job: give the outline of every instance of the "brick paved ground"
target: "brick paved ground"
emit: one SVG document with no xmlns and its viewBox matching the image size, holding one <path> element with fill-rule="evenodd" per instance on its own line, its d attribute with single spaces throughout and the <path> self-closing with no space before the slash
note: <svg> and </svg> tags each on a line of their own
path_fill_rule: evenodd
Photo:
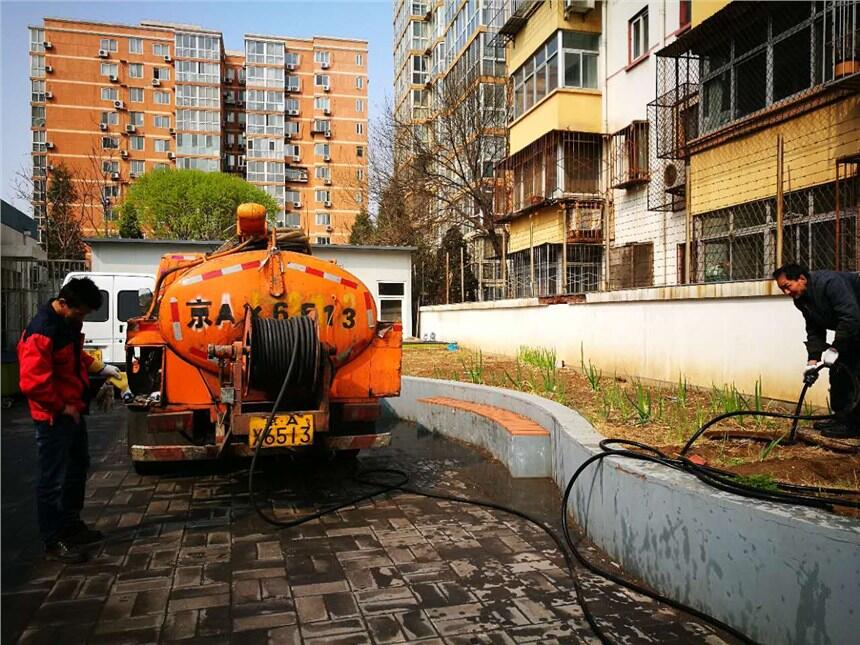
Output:
<svg viewBox="0 0 860 645">
<path fill-rule="evenodd" d="M 85 519 L 110 535 L 85 565 L 67 566 L 42 560 L 33 501 L 35 451 L 30 421 L 20 406 L 2 416 L 2 642 L 47 643 L 109 642 L 308 643 L 594 643 L 554 544 L 539 529 L 501 513 L 403 494 L 381 497 L 296 529 L 276 532 L 252 513 L 246 492 L 247 471 L 242 463 L 219 467 L 205 465 L 155 477 L 135 476 L 126 457 L 122 410 L 90 418 L 90 437 L 93 460 Z M 500 465 L 488 462 L 476 452 L 401 423 L 393 447 L 358 460 L 363 467 L 400 467 L 414 474 L 413 485 L 503 502 L 554 522 L 559 495 L 548 480 L 511 481 Z M 596 615 L 615 642 L 723 642 L 711 629 L 607 582 L 583 573 L 583 583 Z M 326 505 L 356 491 L 348 479 L 349 466 L 341 463 L 278 464 L 268 467 L 266 480 L 292 490 L 275 496 L 274 511 L 283 519 Z"/>
</svg>

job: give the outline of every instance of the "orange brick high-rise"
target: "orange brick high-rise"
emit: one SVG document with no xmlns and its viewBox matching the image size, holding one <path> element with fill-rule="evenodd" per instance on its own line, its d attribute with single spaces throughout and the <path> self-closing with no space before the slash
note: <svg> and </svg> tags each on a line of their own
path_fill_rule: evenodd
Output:
<svg viewBox="0 0 860 645">
<path fill-rule="evenodd" d="M 346 243 L 356 215 L 366 203 L 368 106 L 367 41 L 326 37 L 300 38 L 245 34 L 243 52 L 224 50 L 222 33 L 194 25 L 148 21 L 136 26 L 47 18 L 42 26 L 30 28 L 30 65 L 33 144 L 34 210 L 41 234 L 46 214 L 45 195 L 52 168 L 61 162 L 75 172 L 85 235 L 103 235 L 114 223 L 112 209 L 132 181 L 143 173 L 165 166 L 237 173 L 269 193 L 281 204 L 280 224 L 303 228 L 314 243 Z"/>
</svg>

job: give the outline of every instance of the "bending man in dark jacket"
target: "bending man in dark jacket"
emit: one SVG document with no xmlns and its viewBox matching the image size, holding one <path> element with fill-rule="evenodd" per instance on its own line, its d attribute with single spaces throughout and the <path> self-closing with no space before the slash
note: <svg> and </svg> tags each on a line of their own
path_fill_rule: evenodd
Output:
<svg viewBox="0 0 860 645">
<path fill-rule="evenodd" d="M 860 378 L 860 274 L 822 270 L 810 272 L 803 266 L 796 264 L 788 264 L 774 271 L 773 276 L 782 292 L 793 297 L 795 305 L 802 313 L 806 322 L 808 362 L 806 371 L 813 369 L 821 362 L 830 367 L 830 403 L 837 417 L 835 422 L 818 425 L 826 437 L 860 437 L 860 407 L 856 404 L 859 393 L 855 393 L 851 373 Z M 828 345 L 826 338 L 827 330 L 836 330 L 832 345 Z"/>
<path fill-rule="evenodd" d="M 37 507 L 39 527 L 47 557 L 65 562 L 81 562 L 87 557 L 81 546 L 100 540 L 101 532 L 87 528 L 81 519 L 89 461 L 87 430 L 83 415 L 86 411 L 90 372 L 113 376 L 120 372 L 116 367 L 103 365 L 83 351 L 82 321 L 88 313 L 100 307 L 102 298 L 99 290 L 90 279 L 71 279 L 61 290 L 57 298 L 42 306 L 26 328 L 18 345 L 21 391 L 28 399 L 31 415 L 35 423 L 38 450 L 39 480 L 37 487 Z"/>
</svg>

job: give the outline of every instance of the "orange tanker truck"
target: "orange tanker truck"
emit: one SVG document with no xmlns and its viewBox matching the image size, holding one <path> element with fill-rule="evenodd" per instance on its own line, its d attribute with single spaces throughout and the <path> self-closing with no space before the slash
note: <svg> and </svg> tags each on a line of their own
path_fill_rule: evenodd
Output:
<svg viewBox="0 0 860 645">
<path fill-rule="evenodd" d="M 265 426 L 271 425 L 261 445 L 264 453 L 301 448 L 356 452 L 363 449 L 387 445 L 391 435 L 376 430 L 381 398 L 400 395 L 402 325 L 378 321 L 374 299 L 365 284 L 336 264 L 310 256 L 308 241 L 300 231 L 269 228 L 262 205 L 245 203 L 237 209 L 237 235 L 211 254 L 169 254 L 162 257 L 146 315 L 128 320 L 126 350 L 130 388 L 136 395 L 129 405 L 128 438 L 129 455 L 140 473 L 159 462 L 217 458 L 224 453 L 251 455 Z"/>
</svg>

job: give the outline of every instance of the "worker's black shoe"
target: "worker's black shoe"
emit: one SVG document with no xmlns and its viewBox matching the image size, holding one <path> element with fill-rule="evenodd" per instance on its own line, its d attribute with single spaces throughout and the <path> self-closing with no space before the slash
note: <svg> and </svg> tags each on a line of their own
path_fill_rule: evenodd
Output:
<svg viewBox="0 0 860 645">
<path fill-rule="evenodd" d="M 78 519 L 67 526 L 63 532 L 63 540 L 70 545 L 83 545 L 92 544 L 101 541 L 104 537 L 103 533 L 97 530 L 88 528 L 85 523 Z"/>
<path fill-rule="evenodd" d="M 824 420 L 818 421 L 813 422 L 813 428 L 820 431 L 823 431 L 833 427 L 841 425 L 839 422 L 834 419 L 828 419 Z"/>
<path fill-rule="evenodd" d="M 830 438 L 841 439 L 860 438 L 860 428 L 849 426 L 839 423 L 838 423 L 833 426 L 822 430 L 822 436 Z"/>
<path fill-rule="evenodd" d="M 70 544 L 64 540 L 58 540 L 58 541 L 45 546 L 45 555 L 47 559 L 62 562 L 68 564 L 76 564 L 85 562 L 87 559 L 87 555 L 79 546 Z"/>
</svg>

